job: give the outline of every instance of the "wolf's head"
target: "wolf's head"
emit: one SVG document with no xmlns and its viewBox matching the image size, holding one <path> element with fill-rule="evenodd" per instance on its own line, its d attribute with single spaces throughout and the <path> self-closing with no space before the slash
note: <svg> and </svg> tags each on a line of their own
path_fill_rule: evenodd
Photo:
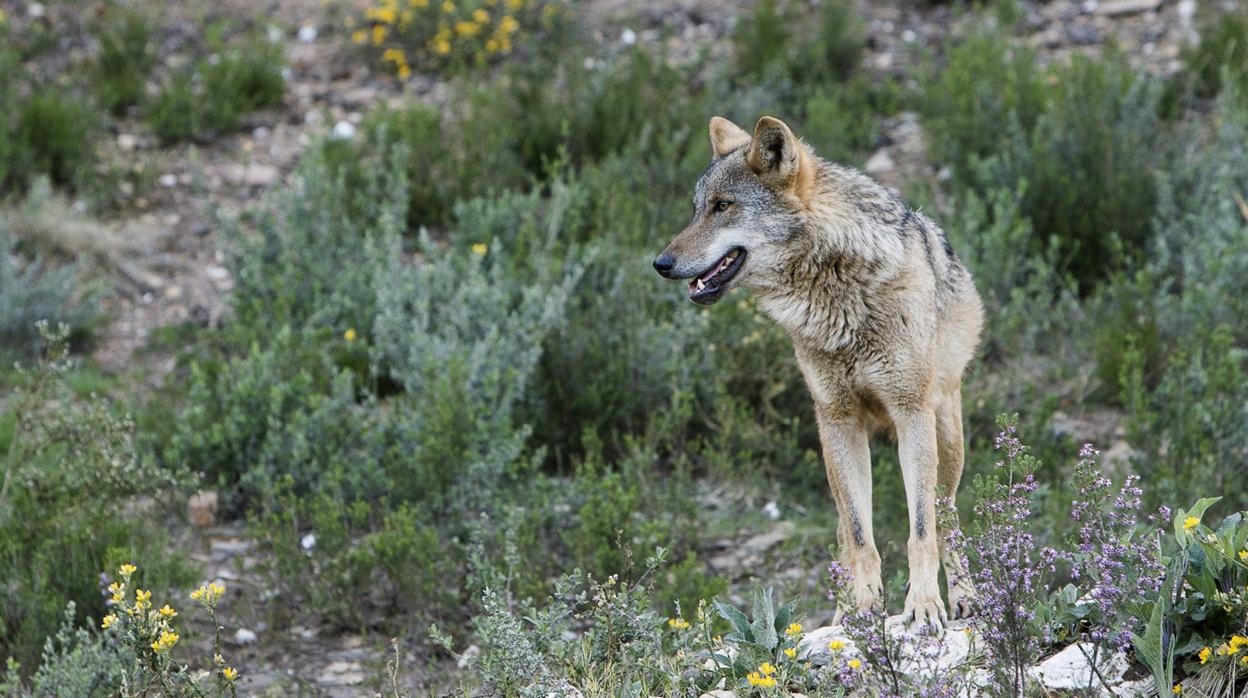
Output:
<svg viewBox="0 0 1248 698">
<path fill-rule="evenodd" d="M 712 162 L 695 186 L 693 219 L 653 262 L 658 273 L 670 279 L 689 279 L 689 298 L 702 305 L 714 303 L 736 284 L 748 287 L 765 285 L 779 270 L 779 256 L 785 245 L 799 229 L 803 202 L 813 180 L 815 164 L 811 153 L 781 120 L 766 116 L 758 121 L 753 136 L 727 119 L 716 116 L 709 122 Z"/>
</svg>

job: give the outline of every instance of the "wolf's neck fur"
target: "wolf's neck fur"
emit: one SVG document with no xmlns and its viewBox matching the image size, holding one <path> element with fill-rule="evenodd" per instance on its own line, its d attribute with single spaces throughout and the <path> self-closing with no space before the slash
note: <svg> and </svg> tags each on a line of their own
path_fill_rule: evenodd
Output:
<svg viewBox="0 0 1248 698">
<path fill-rule="evenodd" d="M 773 276 L 755 288 L 761 307 L 795 338 L 831 353 L 849 346 L 874 311 L 866 299 L 880 297 L 880 289 L 899 273 L 903 260 L 902 228 L 912 214 L 893 194 L 863 174 L 814 158 L 816 169 L 813 189 L 798 220 L 795 235 Z"/>
</svg>

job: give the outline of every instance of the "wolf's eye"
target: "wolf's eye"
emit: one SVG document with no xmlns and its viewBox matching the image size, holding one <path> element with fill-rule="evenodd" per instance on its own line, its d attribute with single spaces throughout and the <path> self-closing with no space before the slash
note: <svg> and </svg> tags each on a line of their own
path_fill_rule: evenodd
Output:
<svg viewBox="0 0 1248 698">
<path fill-rule="evenodd" d="M 733 202 L 728 200 L 718 200 L 714 205 L 714 210 L 717 212 L 724 212 L 728 210 L 731 206 Z"/>
</svg>

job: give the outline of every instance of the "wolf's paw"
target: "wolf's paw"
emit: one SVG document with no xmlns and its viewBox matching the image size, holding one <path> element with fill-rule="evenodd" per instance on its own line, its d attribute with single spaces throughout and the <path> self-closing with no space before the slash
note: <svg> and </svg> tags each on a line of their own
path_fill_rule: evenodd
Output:
<svg viewBox="0 0 1248 698">
<path fill-rule="evenodd" d="M 944 606 L 938 594 L 917 594 L 912 591 L 907 597 L 902 617 L 903 621 L 914 631 L 929 629 L 937 632 L 941 631 L 948 620 Z"/>
<path fill-rule="evenodd" d="M 974 615 L 977 598 L 976 592 L 968 585 L 954 585 L 949 588 L 949 600 L 950 618 L 955 619 L 969 618 Z"/>
</svg>

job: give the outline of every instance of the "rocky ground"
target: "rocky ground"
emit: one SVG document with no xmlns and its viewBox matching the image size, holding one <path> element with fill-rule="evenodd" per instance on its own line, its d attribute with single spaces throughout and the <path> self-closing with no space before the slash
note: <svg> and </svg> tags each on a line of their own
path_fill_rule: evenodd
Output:
<svg viewBox="0 0 1248 698">
<path fill-rule="evenodd" d="M 436 79 L 417 75 L 404 84 L 373 70 L 353 51 L 340 21 L 347 4 L 317 0 L 229 0 L 213 4 L 211 14 L 252 18 L 273 25 L 272 37 L 286 44 L 289 66 L 288 91 L 282 107 L 250 115 L 244 129 L 206 143 L 163 147 L 136 118 L 121 118 L 102 148 L 105 162 L 141 173 L 146 186 L 122 188 L 120 213 L 103 224 L 130 240 L 123 253 L 108 256 L 116 289 L 107 302 L 112 321 L 95 350 L 94 359 L 108 371 L 138 373 L 157 385 L 173 367 L 171 356 L 143 349 L 158 328 L 189 322 L 207 326 L 221 322 L 232 281 L 222 262 L 220 224 L 280 187 L 309 141 L 335 127 L 347 133 L 373 105 L 412 98 L 442 104 L 447 88 Z M 310 624 L 289 627 L 268 608 L 255 548 L 236 525 L 215 523 L 186 532 L 209 577 L 222 580 L 231 590 L 223 607 L 230 654 L 243 670 L 243 695 L 372 695 L 388 655 L 388 639 L 329 632 Z M 1109 42 L 1117 42 L 1139 63 L 1161 73 L 1175 71 L 1180 44 L 1191 37 L 1195 0 L 1059 0 L 1020 3 L 1029 42 L 1055 60 L 1069 53 L 1099 50 Z M 670 54 L 679 57 L 725 38 L 749 3 L 743 1 L 677 0 L 641 4 L 618 0 L 584 0 L 579 6 L 602 45 L 668 40 Z M 857 3 L 868 20 L 869 46 L 865 63 L 880 73 L 911 74 L 925 64 L 964 20 L 955 6 L 893 1 Z M 941 164 L 928 162 L 918 116 L 904 112 L 890 120 L 885 137 L 865 165 L 868 172 L 894 187 L 916 177 L 941 177 Z M 725 538 L 710 563 L 725 575 L 757 567 L 801 532 L 779 519 L 766 532 Z M 207 4 L 196 0 L 172 0 L 161 4 L 163 57 L 199 30 Z M 403 658 L 403 672 L 417 685 L 445 684 L 453 665 L 428 664 L 425 653 L 410 650 Z M 34 3 L 6 2 L 10 15 L 34 11 Z M 820 579 L 820 572 L 792 567 L 793 576 Z M 1077 429 L 1089 420 L 1067 419 Z"/>
</svg>

